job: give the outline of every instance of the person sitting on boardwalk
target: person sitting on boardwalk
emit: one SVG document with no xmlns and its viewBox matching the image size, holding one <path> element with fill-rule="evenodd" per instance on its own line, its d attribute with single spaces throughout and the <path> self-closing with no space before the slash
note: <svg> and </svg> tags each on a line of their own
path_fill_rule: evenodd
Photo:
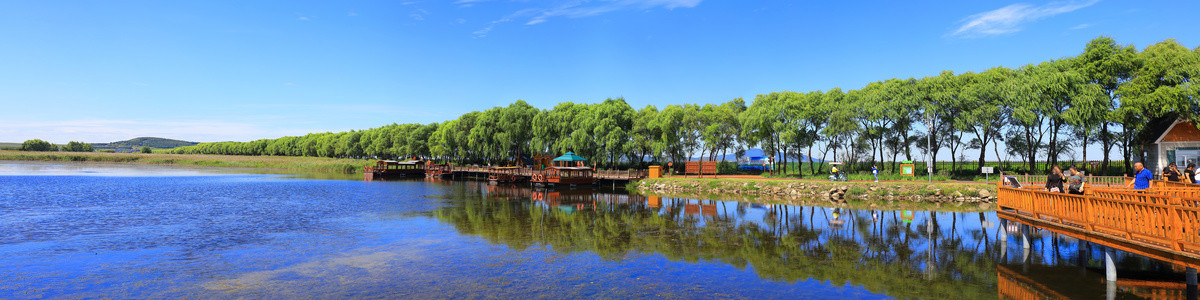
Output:
<svg viewBox="0 0 1200 300">
<path fill-rule="evenodd" d="M 1084 194 L 1083 189 L 1084 189 L 1083 184 L 1084 179 L 1082 173 L 1074 166 L 1070 166 L 1069 171 L 1070 175 L 1068 179 L 1068 193 L 1071 194 L 1082 195 Z"/>
<path fill-rule="evenodd" d="M 1063 188 L 1063 182 L 1064 180 L 1062 171 L 1059 166 L 1054 166 L 1051 173 L 1047 177 L 1047 181 L 1045 187 L 1048 191 L 1060 193 L 1065 192 Z"/>
<path fill-rule="evenodd" d="M 1179 182 L 1182 176 L 1182 174 L 1178 171 L 1176 163 L 1170 163 L 1167 167 L 1163 172 L 1162 176 L 1164 180 L 1172 182 Z"/>
<path fill-rule="evenodd" d="M 1144 164 L 1141 162 L 1139 162 L 1134 164 L 1135 173 L 1134 180 L 1127 186 L 1137 190 L 1144 190 L 1149 188 L 1151 180 L 1153 180 L 1153 175 L 1151 171 L 1144 168 Z"/>
</svg>

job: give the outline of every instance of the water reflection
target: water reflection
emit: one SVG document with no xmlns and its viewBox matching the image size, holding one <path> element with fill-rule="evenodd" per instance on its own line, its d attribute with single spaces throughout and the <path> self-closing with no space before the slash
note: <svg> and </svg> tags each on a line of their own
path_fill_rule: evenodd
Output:
<svg viewBox="0 0 1200 300">
<path fill-rule="evenodd" d="M 620 260 L 634 254 L 659 254 L 676 261 L 717 261 L 744 269 L 751 269 L 762 278 L 790 282 L 812 279 L 833 284 L 862 286 L 870 291 L 900 298 L 996 298 L 995 260 L 988 254 L 1000 246 L 981 223 L 995 221 L 995 217 L 983 214 L 854 210 L 836 208 L 769 205 L 578 191 L 534 190 L 522 187 L 477 185 L 473 188 L 460 189 L 454 198 L 464 200 L 449 202 L 434 213 L 438 219 L 453 225 L 457 230 L 518 249 L 544 245 L 561 252 L 590 252 L 610 260 Z"/>
<path fill-rule="evenodd" d="M 264 175 L 158 176 L 153 172 L 132 177 L 77 175 L 0 175 L 0 275 L 0 298 L 395 298 L 853 298 L 995 299 L 1029 296 L 1095 298 L 1108 288 L 1100 279 L 1103 250 L 1070 238 L 1033 229 L 1029 251 L 1024 251 L 1015 225 L 1000 233 L 995 213 L 855 209 L 814 206 L 770 205 L 707 199 L 631 195 L 623 191 L 545 190 L 473 182 L 415 181 L 381 182 L 287 179 Z M 1116 253 L 1122 276 L 1113 287 L 1119 299 L 1161 294 L 1178 295 L 1182 276 L 1174 268 L 1132 254 Z"/>
</svg>

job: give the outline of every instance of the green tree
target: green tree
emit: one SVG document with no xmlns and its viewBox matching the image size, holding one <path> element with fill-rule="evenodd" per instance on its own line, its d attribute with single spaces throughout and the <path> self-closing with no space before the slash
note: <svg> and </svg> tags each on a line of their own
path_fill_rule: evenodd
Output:
<svg viewBox="0 0 1200 300">
<path fill-rule="evenodd" d="M 1134 126 L 1139 130 L 1141 125 L 1152 119 L 1174 113 L 1183 118 L 1196 120 L 1200 113 L 1200 103 L 1197 99 L 1197 88 L 1191 80 L 1200 74 L 1200 56 L 1179 44 L 1173 38 L 1150 46 L 1138 54 L 1134 78 L 1119 87 L 1117 92 L 1121 103 L 1119 111 L 1126 126 Z M 1129 162 L 1129 151 L 1125 151 L 1126 161 Z M 1147 149 L 1149 145 L 1143 144 L 1140 149 Z M 1146 157 L 1143 152 L 1141 157 Z"/>
<path fill-rule="evenodd" d="M 43 140 L 37 139 L 31 139 L 33 140 L 28 140 L 22 143 L 22 145 L 18 150 L 25 151 L 58 151 L 57 146 Z"/>
<path fill-rule="evenodd" d="M 63 151 L 74 152 L 93 152 L 94 150 L 92 145 L 87 143 L 79 142 L 75 141 L 71 141 L 60 149 Z"/>
<path fill-rule="evenodd" d="M 1105 112 L 1100 124 L 1097 136 L 1099 138 L 1103 157 L 1100 169 L 1101 175 L 1106 175 L 1110 161 L 1110 152 L 1117 143 L 1117 138 L 1111 131 L 1111 125 L 1122 125 L 1115 111 L 1120 101 L 1118 91 L 1122 85 L 1132 77 L 1134 71 L 1137 67 L 1137 49 L 1131 45 L 1120 46 L 1110 37 L 1101 36 L 1089 42 L 1083 53 L 1076 57 L 1075 61 L 1081 71 L 1091 83 L 1100 85 L 1104 92 L 1109 98 L 1104 108 Z"/>
</svg>

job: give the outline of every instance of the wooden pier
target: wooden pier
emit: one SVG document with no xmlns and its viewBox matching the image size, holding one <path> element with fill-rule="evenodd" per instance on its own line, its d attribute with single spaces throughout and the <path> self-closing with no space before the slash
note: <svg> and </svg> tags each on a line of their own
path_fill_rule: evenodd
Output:
<svg viewBox="0 0 1200 300">
<path fill-rule="evenodd" d="M 1200 199 L 1180 196 L 1189 193 L 1167 190 L 1152 190 L 1148 192 L 1120 189 L 1098 189 L 1086 195 L 1055 193 L 1035 189 L 1002 187 L 998 190 L 997 215 L 1003 219 L 1033 226 L 1105 246 L 1190 268 L 1200 268 Z"/>
<path fill-rule="evenodd" d="M 363 168 L 364 180 L 370 180 L 416 177 L 423 177 L 445 179 L 472 178 L 483 179 L 493 178 L 502 183 L 530 182 L 535 176 L 550 177 L 545 169 L 516 167 L 456 166 L 441 164 L 402 163 L 396 162 L 382 161 L 373 166 L 367 166 Z M 626 182 L 646 178 L 648 174 L 647 170 L 594 170 L 589 172 L 594 181 L 590 182 L 572 181 L 565 184 L 592 184 L 600 181 L 611 182 Z"/>
</svg>

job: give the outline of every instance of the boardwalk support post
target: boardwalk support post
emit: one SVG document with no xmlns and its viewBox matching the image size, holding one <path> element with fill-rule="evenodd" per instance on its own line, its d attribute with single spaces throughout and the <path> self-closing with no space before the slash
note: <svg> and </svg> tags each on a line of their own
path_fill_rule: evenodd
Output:
<svg viewBox="0 0 1200 300">
<path fill-rule="evenodd" d="M 1021 227 L 1021 235 L 1023 247 L 1026 251 L 1027 252 L 1031 247 L 1031 243 L 1029 235 L 1029 225 L 1026 225 L 1022 224 Z"/>
<path fill-rule="evenodd" d="M 1008 220 L 1004 219 L 1000 219 L 999 228 L 1000 236 L 1000 240 L 1004 246 L 1006 249 L 1007 247 L 1008 234 L 1007 230 Z"/>
<path fill-rule="evenodd" d="M 1109 247 L 1105 247 L 1105 263 L 1106 277 L 1106 281 L 1113 282 L 1117 281 L 1117 272 L 1114 259 L 1115 254 L 1115 250 Z"/>
</svg>

